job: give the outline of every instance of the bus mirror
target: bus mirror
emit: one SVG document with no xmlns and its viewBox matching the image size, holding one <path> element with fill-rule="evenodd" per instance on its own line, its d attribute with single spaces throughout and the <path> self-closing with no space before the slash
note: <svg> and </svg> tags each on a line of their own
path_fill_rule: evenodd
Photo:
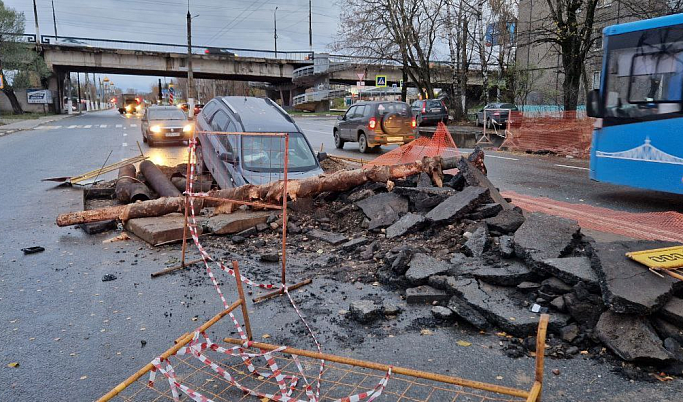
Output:
<svg viewBox="0 0 683 402">
<path fill-rule="evenodd" d="M 588 99 L 586 107 L 587 111 L 587 115 L 590 117 L 601 118 L 603 117 L 602 103 L 600 99 L 599 89 L 595 89 L 590 91 L 588 95 Z"/>
</svg>

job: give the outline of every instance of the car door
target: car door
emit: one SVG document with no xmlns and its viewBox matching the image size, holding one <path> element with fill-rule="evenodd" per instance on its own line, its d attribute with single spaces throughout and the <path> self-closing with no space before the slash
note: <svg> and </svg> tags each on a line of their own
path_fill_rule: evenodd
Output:
<svg viewBox="0 0 683 402">
<path fill-rule="evenodd" d="M 216 181 L 221 188 L 229 188 L 233 186 L 225 165 L 219 156 L 227 151 L 221 142 L 221 134 L 206 135 L 211 149 L 203 149 L 204 154 L 205 163 Z M 211 120 L 211 130 L 217 132 L 225 131 L 228 125 L 229 118 L 226 112 L 218 110 Z"/>
<path fill-rule="evenodd" d="M 341 137 L 346 140 L 350 140 L 352 139 L 350 134 L 351 130 L 351 117 L 356 110 L 357 106 L 351 106 L 347 111 L 343 117 L 339 122 L 338 128 Z"/>
<path fill-rule="evenodd" d="M 349 134 L 352 140 L 357 140 L 356 136 L 359 130 L 361 130 L 364 122 L 364 117 L 365 109 L 369 106 L 363 105 L 358 105 L 355 109 L 351 117 L 350 126 L 350 132 Z"/>
</svg>

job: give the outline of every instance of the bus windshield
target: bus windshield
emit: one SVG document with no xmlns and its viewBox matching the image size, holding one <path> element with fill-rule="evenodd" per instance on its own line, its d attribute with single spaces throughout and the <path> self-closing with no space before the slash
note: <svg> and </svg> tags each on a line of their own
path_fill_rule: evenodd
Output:
<svg viewBox="0 0 683 402">
<path fill-rule="evenodd" d="M 608 38 L 605 98 L 605 107 L 606 117 L 638 119 L 655 115 L 682 112 L 681 103 L 683 99 L 683 26 L 674 26 L 615 35 Z"/>
</svg>

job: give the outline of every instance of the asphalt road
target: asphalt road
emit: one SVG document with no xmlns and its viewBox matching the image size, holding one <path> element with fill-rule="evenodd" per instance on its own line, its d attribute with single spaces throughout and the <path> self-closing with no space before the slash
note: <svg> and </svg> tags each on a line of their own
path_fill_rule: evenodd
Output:
<svg viewBox="0 0 683 402">
<path fill-rule="evenodd" d="M 54 224 L 57 214 L 82 209 L 80 190 L 39 181 L 47 177 L 75 175 L 100 167 L 109 155 L 109 163 L 135 155 L 141 138 L 138 120 L 107 111 L 65 119 L 50 126 L 0 137 L 0 170 L 6 173 L 0 198 L 0 216 L 6 234 L 0 237 L 0 380 L 0 401 L 84 401 L 96 399 L 172 345 L 174 339 L 220 311 L 221 304 L 201 267 L 152 280 L 149 273 L 177 263 L 179 246 L 151 247 L 139 241 L 102 243 L 116 232 L 90 236 L 75 228 L 59 228 Z M 348 301 L 369 295 L 376 298 L 399 301 L 397 293 L 380 288 L 321 280 L 293 295 L 320 335 L 325 350 L 337 354 L 437 372 L 504 385 L 526 387 L 532 379 L 533 359 L 510 359 L 502 355 L 496 335 L 484 335 L 457 327 L 432 328 L 431 336 L 420 336 L 420 319 L 431 316 L 428 307 L 410 307 L 396 320 L 365 326 L 347 322 L 337 312 L 348 307 Z M 555 165 L 586 167 L 584 162 L 493 153 L 486 159 L 492 180 L 505 189 L 572 200 L 578 197 L 588 202 L 641 211 L 681 208 L 681 200 L 652 193 L 606 187 L 588 181 L 583 170 Z M 629 381 L 611 371 L 613 367 L 589 358 L 579 357 L 569 360 L 546 359 L 546 385 L 543 401 L 679 401 L 683 386 L 680 380 L 658 384 Z M 269 341 L 312 349 L 310 341 L 303 336 L 294 314 L 283 297 L 263 304 L 250 305 L 252 324 L 258 339 L 268 333 Z M 322 142 L 331 151 L 329 130 L 334 120 L 301 120 L 301 124 L 313 145 Z M 150 149 L 142 144 L 142 150 L 156 162 L 168 164 L 183 162 L 185 148 L 170 146 Z M 242 258 L 244 274 L 251 275 L 268 270 L 252 256 Z M 308 276 L 294 259 L 290 266 L 292 282 Z M 226 321 L 217 326 L 212 338 L 235 334 Z M 21 247 L 44 246 L 45 252 L 24 256 Z M 225 294 L 235 295 L 235 285 L 225 277 L 221 277 Z M 119 279 L 109 282 L 101 281 L 104 274 L 115 274 Z M 456 346 L 455 340 L 470 341 L 471 347 Z M 277 266 L 266 277 L 271 280 L 277 276 Z M 360 156 L 349 145 L 346 155 Z M 561 375 L 549 374 L 559 368 Z M 211 253 L 223 252 L 209 247 Z"/>
</svg>

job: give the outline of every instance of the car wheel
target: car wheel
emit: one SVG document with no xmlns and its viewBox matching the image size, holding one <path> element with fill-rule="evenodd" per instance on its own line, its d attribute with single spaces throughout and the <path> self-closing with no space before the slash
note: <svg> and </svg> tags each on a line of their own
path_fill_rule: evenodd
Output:
<svg viewBox="0 0 683 402">
<path fill-rule="evenodd" d="M 363 134 L 360 134 L 358 139 L 359 147 L 360 152 L 365 154 L 366 153 L 370 152 L 370 147 L 368 146 L 368 142 L 366 134 L 362 133 Z"/>
<path fill-rule="evenodd" d="M 198 144 L 195 149 L 195 154 L 197 163 L 196 164 L 196 174 L 198 175 L 202 175 L 206 169 L 205 170 L 205 165 L 203 159 L 203 153 L 201 145 Z"/>
<path fill-rule="evenodd" d="M 148 139 L 143 130 L 142 135 L 143 143 L 147 143 L 148 141 Z"/>
<path fill-rule="evenodd" d="M 148 136 L 147 141 L 149 147 L 154 147 L 155 143 L 153 139 L 152 140 L 151 136 Z"/>
<path fill-rule="evenodd" d="M 338 130 L 334 130 L 334 138 L 335 146 L 337 149 L 341 149 L 344 147 L 345 141 L 341 139 L 340 135 Z"/>
</svg>

